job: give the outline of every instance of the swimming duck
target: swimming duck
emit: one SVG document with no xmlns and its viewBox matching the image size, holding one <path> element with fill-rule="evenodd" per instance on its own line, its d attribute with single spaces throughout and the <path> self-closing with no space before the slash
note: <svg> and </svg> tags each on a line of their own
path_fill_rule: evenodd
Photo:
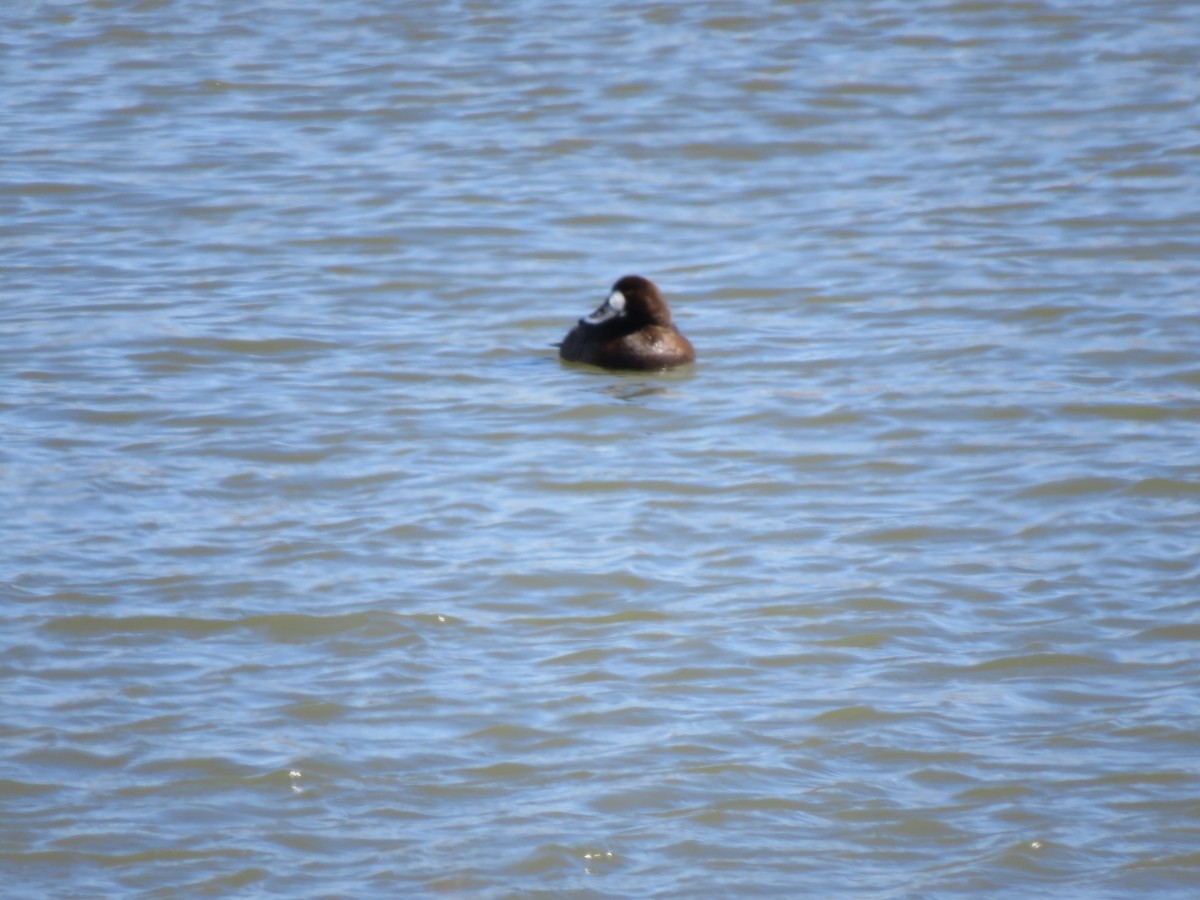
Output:
<svg viewBox="0 0 1200 900">
<path fill-rule="evenodd" d="M 560 357 L 567 361 L 587 363 L 610 369 L 654 370 L 681 365 L 695 361 L 695 351 L 690 341 L 674 326 L 670 310 L 656 285 L 646 278 L 630 275 L 621 278 L 613 286 L 607 299 L 595 312 L 582 318 L 560 344 Z"/>
</svg>

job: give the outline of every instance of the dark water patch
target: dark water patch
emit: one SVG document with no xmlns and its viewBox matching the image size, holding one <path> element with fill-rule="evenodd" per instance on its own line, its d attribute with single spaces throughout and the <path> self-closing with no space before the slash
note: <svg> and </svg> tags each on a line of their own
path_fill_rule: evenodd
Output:
<svg viewBox="0 0 1200 900">
<path fill-rule="evenodd" d="M 50 747 L 28 752 L 11 754 L 9 758 L 15 760 L 25 760 L 36 765 L 39 771 L 51 770 L 60 772 L 65 779 L 87 773 L 98 774 L 122 769 L 129 763 L 129 757 L 125 754 L 106 754 L 69 747 Z"/>
<path fill-rule="evenodd" d="M 1114 666 L 1111 661 L 1100 657 L 1083 654 L 1061 653 L 1029 653 L 989 660 L 978 663 L 971 667 L 971 671 L 978 673 L 997 673 L 1016 676 L 1033 675 L 1046 671 L 1077 670 L 1086 670 L 1098 668 L 1110 669 Z"/>
<path fill-rule="evenodd" d="M 1043 499 L 1113 494 L 1129 486 L 1125 479 L 1093 477 L 1062 479 L 1025 488 L 1018 493 L 1017 497 L 1023 499 Z"/>
<path fill-rule="evenodd" d="M 552 618 L 525 617 L 516 619 L 513 623 L 534 627 L 552 627 L 557 629 L 567 625 L 602 626 L 617 626 L 638 623 L 655 623 L 669 621 L 670 615 L 654 610 L 639 610 L 635 609 L 592 616 L 556 616 Z"/>
<path fill-rule="evenodd" d="M 1178 419 L 1189 421 L 1200 419 L 1200 407 L 1190 406 L 1170 406 L 1129 403 L 1130 404 L 1066 404 L 1061 409 L 1063 415 L 1098 418 L 1119 421 L 1142 422 L 1157 422 L 1170 419 Z"/>
<path fill-rule="evenodd" d="M 174 337 L 163 342 L 174 348 L 174 352 L 189 354 L 203 354 L 209 358 L 230 356 L 235 357 L 293 357 L 308 358 L 329 351 L 342 349 L 339 343 L 305 338 L 286 337 L 258 339 L 212 338 L 190 338 Z"/>
<path fill-rule="evenodd" d="M 29 783 L 0 778 L 0 797 L 12 800 L 19 800 L 26 797 L 38 797 L 61 789 L 60 785 L 44 783 Z"/>
<path fill-rule="evenodd" d="M 263 634 L 273 641 L 295 643 L 353 634 L 361 639 L 374 640 L 408 636 L 413 631 L 400 617 L 384 612 L 360 612 L 351 614 L 317 615 L 276 615 L 252 616 L 236 619 L 204 619 L 182 616 L 146 615 L 115 617 L 80 615 L 58 617 L 43 623 L 43 630 L 79 639 L 94 639 L 129 638 L 169 640 L 179 637 L 206 639 L 236 630 L 252 630 Z"/>
<path fill-rule="evenodd" d="M 111 425 L 116 426 L 131 425 L 159 418 L 162 412 L 155 410 L 116 410 L 86 409 L 76 408 L 68 412 L 68 417 L 86 425 Z"/>
<path fill-rule="evenodd" d="M 1173 478 L 1154 477 L 1141 480 L 1126 487 L 1125 493 L 1134 496 L 1177 498 L 1187 498 L 1200 493 L 1200 480 L 1188 480 Z"/>
<path fill-rule="evenodd" d="M 1180 623 L 1178 624 L 1159 626 L 1145 630 L 1139 634 L 1139 638 L 1160 641 L 1180 641 L 1187 642 L 1200 640 L 1200 624 Z"/>
<path fill-rule="evenodd" d="M 921 525 L 893 526 L 869 529 L 848 535 L 843 539 L 849 542 L 885 545 L 892 544 L 931 544 L 965 541 L 975 542 L 995 534 L 985 529 L 973 528 L 947 529 Z"/>
<path fill-rule="evenodd" d="M 13 183 L 0 183 L 0 196 L 28 196 L 32 197 L 55 196 L 71 196 L 98 192 L 104 189 L 95 185 L 84 183 L 41 182 L 29 183 Z"/>
<path fill-rule="evenodd" d="M 855 729 L 887 724 L 897 721 L 899 717 L 894 714 L 883 712 L 869 706 L 857 705 L 832 710 L 819 714 L 812 719 L 812 724 L 831 729 Z"/>
</svg>

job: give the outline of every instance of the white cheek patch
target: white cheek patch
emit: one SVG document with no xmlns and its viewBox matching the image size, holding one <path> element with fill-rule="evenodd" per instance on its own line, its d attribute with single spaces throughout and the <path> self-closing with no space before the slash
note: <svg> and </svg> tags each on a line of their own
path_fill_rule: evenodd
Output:
<svg viewBox="0 0 1200 900">
<path fill-rule="evenodd" d="M 614 290 L 604 304 L 592 314 L 580 320 L 589 324 L 596 325 L 624 315 L 626 299 L 622 293 Z"/>
</svg>

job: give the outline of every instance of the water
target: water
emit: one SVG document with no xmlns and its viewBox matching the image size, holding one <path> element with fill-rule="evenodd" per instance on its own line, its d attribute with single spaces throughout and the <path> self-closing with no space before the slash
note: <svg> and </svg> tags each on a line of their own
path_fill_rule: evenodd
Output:
<svg viewBox="0 0 1200 900">
<path fill-rule="evenodd" d="M 0 864 L 9 896 L 1032 896 L 1194 895 L 1200 885 L 1200 460 L 1200 223 L 1199 6 L 1171 3 L 709 3 L 148 3 L 24 3 L 2 14 L 0 509 L 4 509 Z M 697 365 L 667 374 L 616 374 L 559 363 L 553 344 L 630 271 L 656 279 L 700 353 Z"/>
</svg>

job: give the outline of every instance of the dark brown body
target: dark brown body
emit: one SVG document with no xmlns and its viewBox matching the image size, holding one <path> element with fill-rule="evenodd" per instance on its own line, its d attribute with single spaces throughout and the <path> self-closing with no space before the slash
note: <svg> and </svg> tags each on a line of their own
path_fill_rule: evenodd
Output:
<svg viewBox="0 0 1200 900">
<path fill-rule="evenodd" d="M 579 324 L 569 333 L 560 346 L 560 356 L 565 360 L 590 364 L 615 369 L 659 369 L 694 362 L 695 354 L 692 344 L 674 327 L 646 326 L 631 334 L 600 341 L 588 332 L 589 326 Z"/>
<path fill-rule="evenodd" d="M 565 360 L 590 364 L 612 369 L 657 370 L 694 362 L 695 351 L 691 343 L 673 324 L 669 308 L 655 285 L 648 280 L 637 276 L 626 276 L 614 284 L 609 300 L 591 316 L 581 319 L 560 344 L 560 356 Z M 612 312 L 609 305 L 619 295 L 622 306 L 619 312 Z M 603 314 L 609 316 L 601 321 L 594 321 Z"/>
</svg>

